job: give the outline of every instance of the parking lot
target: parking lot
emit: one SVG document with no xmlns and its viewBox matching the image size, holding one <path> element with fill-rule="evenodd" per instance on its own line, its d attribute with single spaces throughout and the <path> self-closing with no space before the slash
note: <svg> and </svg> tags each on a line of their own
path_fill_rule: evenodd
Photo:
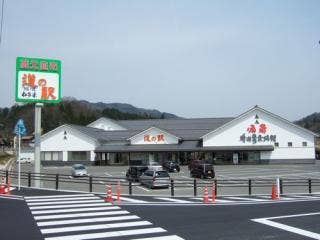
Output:
<svg viewBox="0 0 320 240">
<path fill-rule="evenodd" d="M 248 179 L 252 179 L 252 194 L 270 194 L 271 190 L 271 185 L 277 177 L 284 180 L 283 191 L 286 193 L 308 193 L 308 179 L 320 179 L 320 163 L 316 161 L 316 164 L 280 165 L 215 165 L 216 178 L 218 181 L 218 188 L 217 190 L 219 195 L 244 195 L 248 194 Z M 93 177 L 102 177 L 93 184 L 93 192 L 105 192 L 105 186 L 110 183 L 116 185 L 117 181 L 116 178 L 120 178 L 122 194 L 129 194 L 128 182 L 124 179 L 128 166 L 91 166 L 86 169 L 88 169 L 88 174 Z M 87 177 L 79 178 L 73 178 L 71 175 L 71 166 L 65 166 L 63 167 L 42 167 L 42 173 L 55 174 L 64 174 L 70 180 L 67 182 L 59 182 L 59 189 L 72 190 L 88 191 L 88 184 L 86 182 Z M 187 166 L 181 166 L 180 173 L 170 173 L 171 178 L 174 180 L 175 186 L 174 192 L 175 196 L 190 196 L 194 194 L 193 178 L 191 177 Z M 133 183 L 131 192 L 135 195 L 164 195 L 169 196 L 171 193 L 171 189 L 150 189 L 140 185 L 139 183 Z M 202 194 L 204 186 L 211 187 L 213 183 L 212 179 L 204 180 L 197 179 L 198 187 L 197 185 L 198 195 Z M 33 164 L 22 164 L 22 172 L 33 172 Z M 49 181 L 42 181 L 42 187 L 55 189 L 55 182 Z M 312 186 L 312 192 L 320 192 L 320 184 L 315 182 Z M 22 179 L 22 184 L 27 186 L 27 179 Z M 297 184 L 286 184 L 286 180 L 291 181 Z M 17 166 L 15 166 L 13 171 L 17 171 Z M 12 182 L 16 182 L 15 178 Z"/>
</svg>

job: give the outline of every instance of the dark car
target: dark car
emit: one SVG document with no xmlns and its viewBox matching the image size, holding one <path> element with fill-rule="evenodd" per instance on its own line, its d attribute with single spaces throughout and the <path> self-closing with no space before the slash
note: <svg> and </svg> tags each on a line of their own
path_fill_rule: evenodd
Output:
<svg viewBox="0 0 320 240">
<path fill-rule="evenodd" d="M 147 170 L 148 170 L 148 166 L 130 166 L 126 173 L 126 177 L 128 180 L 135 181 L 133 182 L 139 181 L 139 177 Z"/>
<path fill-rule="evenodd" d="M 165 163 L 164 161 L 162 165 L 163 167 L 163 168 L 169 172 L 180 172 L 180 168 L 179 164 L 173 161 L 165 161 Z"/>
<path fill-rule="evenodd" d="M 189 165 L 190 175 L 191 177 L 204 178 L 214 178 L 215 176 L 215 172 L 212 164 L 202 160 L 193 160 Z"/>
</svg>

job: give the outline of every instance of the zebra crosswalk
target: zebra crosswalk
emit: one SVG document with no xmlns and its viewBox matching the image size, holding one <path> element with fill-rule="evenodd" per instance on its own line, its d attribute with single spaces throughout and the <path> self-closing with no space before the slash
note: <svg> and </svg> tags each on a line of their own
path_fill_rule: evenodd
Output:
<svg viewBox="0 0 320 240">
<path fill-rule="evenodd" d="M 112 238 L 121 239 L 146 239 L 151 239 L 160 240 L 164 239 L 173 240 L 183 240 L 179 236 L 170 234 L 167 230 L 161 227 L 154 226 L 152 222 L 141 219 L 139 216 L 132 214 L 127 210 L 123 210 L 120 206 L 116 206 L 109 203 L 105 203 L 103 199 L 93 194 L 72 194 L 68 195 L 40 196 L 25 197 L 26 202 L 42 235 L 45 240 L 61 240 L 102 239 L 108 239 Z"/>
</svg>

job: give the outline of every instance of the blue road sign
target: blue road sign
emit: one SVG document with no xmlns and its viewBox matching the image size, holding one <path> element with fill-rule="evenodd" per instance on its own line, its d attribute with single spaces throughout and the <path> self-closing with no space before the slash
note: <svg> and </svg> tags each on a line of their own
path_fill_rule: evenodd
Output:
<svg viewBox="0 0 320 240">
<path fill-rule="evenodd" d="M 17 135 L 24 135 L 26 134 L 26 130 L 23 119 L 19 119 L 16 124 L 14 129 L 14 133 Z"/>
</svg>

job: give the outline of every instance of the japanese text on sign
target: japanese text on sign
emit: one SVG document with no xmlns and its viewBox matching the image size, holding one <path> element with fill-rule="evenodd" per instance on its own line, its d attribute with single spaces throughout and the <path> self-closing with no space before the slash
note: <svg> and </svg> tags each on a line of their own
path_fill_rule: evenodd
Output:
<svg viewBox="0 0 320 240">
<path fill-rule="evenodd" d="M 159 134 L 154 136 L 147 134 L 148 135 L 144 135 L 144 142 L 164 142 L 164 134 Z"/>
</svg>

